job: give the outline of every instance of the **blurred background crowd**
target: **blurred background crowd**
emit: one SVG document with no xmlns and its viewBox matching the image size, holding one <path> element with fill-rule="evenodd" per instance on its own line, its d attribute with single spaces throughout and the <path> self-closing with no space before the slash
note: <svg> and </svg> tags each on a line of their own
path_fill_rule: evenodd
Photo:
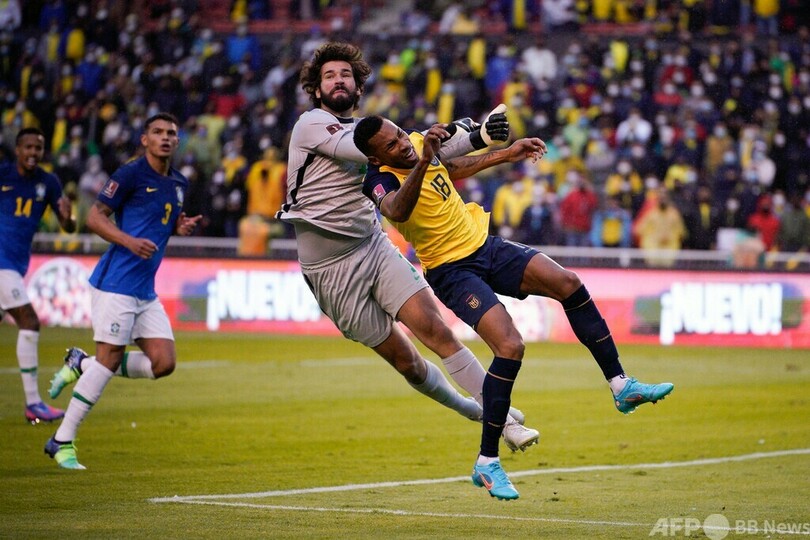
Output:
<svg viewBox="0 0 810 540">
<path fill-rule="evenodd" d="M 164 0 L 120 2 L 109 0 L 0 0 L 0 162 L 13 159 L 13 138 L 21 127 L 38 126 L 47 134 L 47 167 L 58 175 L 74 203 L 80 223 L 110 173 L 138 152 L 141 125 L 155 111 L 168 111 L 179 117 L 181 143 L 175 166 L 192 181 L 185 211 L 206 216 L 197 234 L 211 237 L 290 236 L 290 230 L 273 219 L 286 194 L 286 149 L 290 130 L 300 114 L 312 106 L 298 85 L 299 68 L 317 46 L 332 38 L 360 44 L 374 69 L 358 114 L 383 114 L 406 128 L 427 129 L 431 124 L 468 116 L 479 120 L 499 102 L 507 103 L 513 137 L 540 136 L 550 146 L 542 161 L 500 167 L 456 183 L 463 196 L 491 210 L 493 232 L 532 245 L 717 249 L 721 230 L 751 231 L 764 250 L 808 251 L 810 237 L 810 10 L 802 0 L 496 0 L 475 2 L 271 0 Z"/>
</svg>

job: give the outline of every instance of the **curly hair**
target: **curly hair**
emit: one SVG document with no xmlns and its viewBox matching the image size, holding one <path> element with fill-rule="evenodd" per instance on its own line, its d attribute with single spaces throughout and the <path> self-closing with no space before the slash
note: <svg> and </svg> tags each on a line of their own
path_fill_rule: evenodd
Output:
<svg viewBox="0 0 810 540">
<path fill-rule="evenodd" d="M 315 107 L 320 107 L 321 101 L 316 95 L 316 91 L 320 87 L 321 79 L 321 70 L 324 64 L 331 61 L 344 61 L 350 64 L 358 90 L 363 90 L 365 82 L 371 74 L 371 67 L 363 58 L 362 53 L 358 47 L 348 43 L 330 42 L 321 46 L 315 51 L 312 60 L 304 63 L 300 73 L 300 81 L 303 89 L 309 96 Z"/>
</svg>

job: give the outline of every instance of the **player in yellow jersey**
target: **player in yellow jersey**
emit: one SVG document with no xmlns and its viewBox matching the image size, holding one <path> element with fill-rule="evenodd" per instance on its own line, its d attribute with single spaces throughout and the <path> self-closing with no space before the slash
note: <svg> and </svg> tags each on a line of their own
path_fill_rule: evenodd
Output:
<svg viewBox="0 0 810 540">
<path fill-rule="evenodd" d="M 499 438 L 510 406 L 512 386 L 519 370 L 524 352 L 523 339 L 496 293 L 521 299 L 531 295 L 547 296 L 561 302 L 575 334 L 590 351 L 609 382 L 617 409 L 627 414 L 643 403 L 659 401 L 672 391 L 673 384 L 648 385 L 626 377 L 608 327 L 576 273 L 562 267 L 536 249 L 488 235 L 489 215 L 477 204 L 464 202 L 453 186 L 452 180 L 470 176 L 488 167 L 503 163 L 542 158 L 546 151 L 546 144 L 538 138 L 519 139 L 510 146 L 481 155 L 455 157 L 442 162 L 435 155 L 442 139 L 452 136 L 453 125 L 436 124 L 426 134 L 405 132 L 389 120 L 374 115 L 359 122 L 354 131 L 354 144 L 370 159 L 363 189 L 384 215 L 412 244 L 422 264 L 426 279 L 442 302 L 477 332 L 493 351 L 494 356 L 483 385 L 483 425 L 480 454 L 473 470 L 473 483 L 501 499 L 516 499 L 519 495 L 501 467 L 498 457 Z"/>
</svg>

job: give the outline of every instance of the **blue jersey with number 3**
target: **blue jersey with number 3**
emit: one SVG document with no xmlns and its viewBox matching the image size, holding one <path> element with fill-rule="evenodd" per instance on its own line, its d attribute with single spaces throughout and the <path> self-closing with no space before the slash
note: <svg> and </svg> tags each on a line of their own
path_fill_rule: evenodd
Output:
<svg viewBox="0 0 810 540">
<path fill-rule="evenodd" d="M 58 201 L 62 194 L 62 189 L 57 177 L 37 167 L 31 176 L 20 176 L 15 162 L 0 167 L 0 244 L 0 269 L 12 269 L 25 276 L 30 262 L 32 240 L 47 206 L 58 212 Z"/>
<path fill-rule="evenodd" d="M 163 257 L 168 240 L 174 231 L 178 217 L 182 209 L 185 194 L 188 188 L 188 180 L 172 167 L 167 176 L 161 175 L 150 166 L 144 156 L 121 167 L 113 174 L 99 194 L 98 200 L 114 210 L 115 221 L 119 229 L 133 237 L 149 239 L 156 244 L 157 250 L 150 259 L 142 259 L 123 246 L 111 244 L 96 266 L 90 278 L 90 283 L 99 290 L 132 296 L 146 301 L 157 297 L 154 287 L 155 275 Z"/>
</svg>

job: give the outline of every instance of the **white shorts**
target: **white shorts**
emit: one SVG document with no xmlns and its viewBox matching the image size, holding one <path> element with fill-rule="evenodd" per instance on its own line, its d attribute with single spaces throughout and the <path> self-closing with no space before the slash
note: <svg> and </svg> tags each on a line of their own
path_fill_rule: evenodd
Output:
<svg viewBox="0 0 810 540">
<path fill-rule="evenodd" d="M 115 345 L 121 345 L 125 346 L 140 338 L 158 338 L 174 340 L 173 334 L 169 319 L 159 299 L 149 300 L 140 300 L 131 296 L 101 291 L 91 286 L 91 302 L 92 324 L 94 331 L 94 341 Z"/>
<path fill-rule="evenodd" d="M 346 337 L 372 348 L 383 342 L 390 334 L 396 315 L 407 300 L 428 285 L 422 276 L 399 252 L 384 233 L 376 235 L 349 255 L 330 265 L 315 269 L 304 269 L 303 273 L 323 311 Z"/>
<path fill-rule="evenodd" d="M 0 309 L 7 310 L 22 306 L 30 303 L 22 276 L 17 271 L 3 268 L 0 272 Z"/>
</svg>

